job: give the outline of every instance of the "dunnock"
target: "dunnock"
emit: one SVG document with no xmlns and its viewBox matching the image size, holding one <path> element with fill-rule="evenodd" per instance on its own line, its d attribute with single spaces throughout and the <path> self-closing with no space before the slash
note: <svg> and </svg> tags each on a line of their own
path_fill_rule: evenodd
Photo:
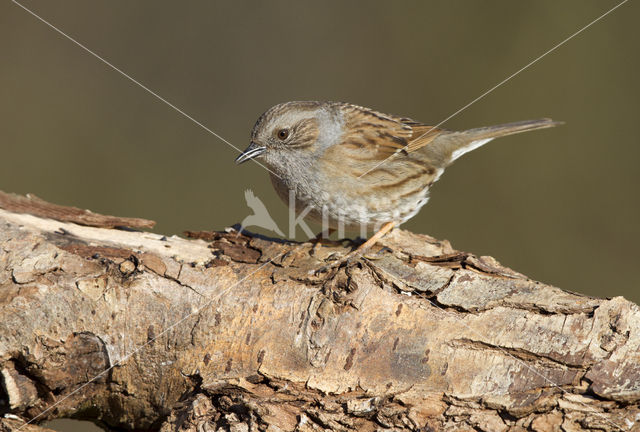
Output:
<svg viewBox="0 0 640 432">
<path fill-rule="evenodd" d="M 361 253 L 394 227 L 412 218 L 427 201 L 430 187 L 442 174 L 445 168 L 462 155 L 483 145 L 496 137 L 555 126 L 559 123 L 546 119 L 524 121 L 457 132 L 433 127 L 406 118 L 386 114 L 348 103 L 303 101 L 282 103 L 271 108 L 258 119 L 252 131 L 250 146 L 235 160 L 238 164 L 258 156 L 272 172 L 271 180 L 280 197 L 288 204 L 290 191 L 295 197 L 297 211 L 308 211 L 308 216 L 333 230 L 343 227 L 350 229 L 374 228 L 378 230 L 369 240 L 339 262 L 343 262 Z"/>
</svg>

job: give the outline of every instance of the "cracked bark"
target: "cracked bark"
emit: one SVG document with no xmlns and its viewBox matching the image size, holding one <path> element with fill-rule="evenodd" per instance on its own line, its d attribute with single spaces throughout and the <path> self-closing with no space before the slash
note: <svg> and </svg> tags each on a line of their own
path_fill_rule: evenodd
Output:
<svg viewBox="0 0 640 432">
<path fill-rule="evenodd" d="M 456 251 L 446 242 L 396 229 L 371 254 L 348 267 L 314 277 L 308 272 L 345 249 L 278 241 L 229 233 L 190 232 L 189 239 L 104 227 L 151 223 L 137 219 L 106 217 L 73 209 L 67 218 L 64 208 L 38 201 L 34 212 L 24 197 L 1 194 L 0 198 L 0 300 L 0 415 L 0 431 L 18 429 L 25 421 L 44 412 L 35 423 L 60 416 L 88 419 L 117 430 L 208 431 L 423 430 L 515 431 L 640 430 L 640 310 L 624 298 L 595 299 L 533 281 L 489 258 Z M 21 430 L 44 430 L 32 424 Z M 19 198 L 21 207 L 7 205 Z"/>
</svg>

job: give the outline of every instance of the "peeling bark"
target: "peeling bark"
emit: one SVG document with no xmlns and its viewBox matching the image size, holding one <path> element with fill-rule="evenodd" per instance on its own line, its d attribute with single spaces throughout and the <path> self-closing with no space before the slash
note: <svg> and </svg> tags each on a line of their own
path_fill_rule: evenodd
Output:
<svg viewBox="0 0 640 432">
<path fill-rule="evenodd" d="M 59 417 L 90 419 L 106 427 L 125 430 L 198 431 L 358 430 L 467 431 L 640 430 L 640 309 L 622 298 L 596 299 L 535 282 L 489 258 L 456 251 L 447 242 L 399 230 L 387 235 L 370 254 L 345 268 L 315 276 L 309 272 L 349 249 L 279 241 L 233 233 L 188 233 L 191 240 L 141 232 L 78 225 L 61 216 L 56 220 L 5 210 L 17 210 L 0 201 L 0 281 L 0 415 L 0 430 L 14 430 L 37 415 L 36 423 Z M 24 430 L 44 430 L 29 424 Z"/>
</svg>

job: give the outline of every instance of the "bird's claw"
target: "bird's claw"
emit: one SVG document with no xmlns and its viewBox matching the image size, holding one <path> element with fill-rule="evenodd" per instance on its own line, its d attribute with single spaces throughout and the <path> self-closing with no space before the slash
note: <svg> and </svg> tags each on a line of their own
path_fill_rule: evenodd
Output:
<svg viewBox="0 0 640 432">
<path fill-rule="evenodd" d="M 323 266 L 317 269 L 310 270 L 309 273 L 311 275 L 318 276 L 322 273 L 328 272 L 329 271 L 344 264 L 347 261 L 336 261 L 336 262 L 326 265 Z"/>
<path fill-rule="evenodd" d="M 356 259 L 362 255 L 359 253 L 354 253 L 352 252 L 332 262 L 317 269 L 309 271 L 309 274 L 317 276 L 318 275 L 343 266 L 344 265 L 348 265 Z"/>
</svg>

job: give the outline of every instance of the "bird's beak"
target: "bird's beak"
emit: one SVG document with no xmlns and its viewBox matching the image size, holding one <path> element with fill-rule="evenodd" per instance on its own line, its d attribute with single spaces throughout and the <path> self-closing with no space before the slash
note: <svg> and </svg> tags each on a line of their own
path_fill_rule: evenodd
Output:
<svg viewBox="0 0 640 432">
<path fill-rule="evenodd" d="M 235 163 L 239 164 L 251 159 L 255 158 L 265 152 L 266 147 L 258 145 L 254 142 L 249 143 L 251 144 L 235 159 Z"/>
</svg>

